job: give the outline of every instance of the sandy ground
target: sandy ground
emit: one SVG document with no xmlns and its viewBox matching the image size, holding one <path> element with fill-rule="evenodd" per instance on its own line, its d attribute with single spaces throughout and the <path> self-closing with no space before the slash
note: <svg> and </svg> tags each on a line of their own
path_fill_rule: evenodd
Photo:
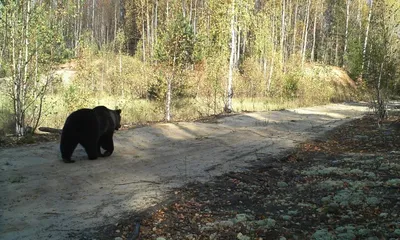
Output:
<svg viewBox="0 0 400 240">
<path fill-rule="evenodd" d="M 114 138 L 116 149 L 112 156 L 93 161 L 87 160 L 83 148 L 78 148 L 72 157 L 78 162 L 71 164 L 64 164 L 61 160 L 56 142 L 0 150 L 0 239 L 70 239 L 68 234 L 99 225 L 116 222 L 118 218 L 131 211 L 142 211 L 164 200 L 170 190 L 192 181 L 207 181 L 212 177 L 231 171 L 240 171 L 267 159 L 272 159 L 287 150 L 308 139 L 316 137 L 348 120 L 359 117 L 366 113 L 367 108 L 359 104 L 333 104 L 329 105 L 280 111 L 248 113 L 217 119 L 214 123 L 184 122 L 166 124 L 162 123 L 130 130 L 117 132 Z"/>
</svg>

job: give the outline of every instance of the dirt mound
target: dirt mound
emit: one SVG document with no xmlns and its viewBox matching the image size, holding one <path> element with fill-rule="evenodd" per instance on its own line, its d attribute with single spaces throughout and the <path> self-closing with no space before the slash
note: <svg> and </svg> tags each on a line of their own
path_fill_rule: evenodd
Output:
<svg viewBox="0 0 400 240">
<path fill-rule="evenodd" d="M 309 75 L 316 75 L 317 78 L 322 79 L 329 82 L 329 81 L 334 82 L 334 83 L 344 87 L 349 87 L 354 89 L 357 87 L 354 81 L 352 80 L 344 69 L 336 66 L 330 66 L 318 64 L 307 64 L 305 67 L 305 73 Z"/>
</svg>

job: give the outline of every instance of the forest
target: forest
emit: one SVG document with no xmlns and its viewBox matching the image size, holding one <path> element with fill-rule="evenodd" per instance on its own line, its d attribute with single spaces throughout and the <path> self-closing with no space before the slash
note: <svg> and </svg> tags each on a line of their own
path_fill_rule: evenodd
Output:
<svg viewBox="0 0 400 240">
<path fill-rule="evenodd" d="M 164 121 L 190 120 L 215 114 L 245 111 L 273 110 L 291 107 L 322 104 L 334 101 L 373 101 L 383 113 L 386 102 L 400 93 L 400 1 L 394 0 L 180 0 L 0 0 L 0 134 L 13 134 L 21 136 L 34 131 L 38 126 L 61 127 L 67 115 L 75 109 L 103 104 L 111 108 L 118 107 L 123 109 L 124 124 Z"/>
</svg>

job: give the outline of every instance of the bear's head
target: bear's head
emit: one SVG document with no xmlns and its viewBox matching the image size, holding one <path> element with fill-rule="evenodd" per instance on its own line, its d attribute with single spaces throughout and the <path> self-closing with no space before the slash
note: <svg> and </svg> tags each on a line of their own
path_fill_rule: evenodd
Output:
<svg viewBox="0 0 400 240">
<path fill-rule="evenodd" d="M 119 130 L 117 129 L 121 128 L 121 109 L 116 109 L 118 110 L 113 110 L 112 113 L 114 114 L 115 118 L 115 130 Z"/>
</svg>

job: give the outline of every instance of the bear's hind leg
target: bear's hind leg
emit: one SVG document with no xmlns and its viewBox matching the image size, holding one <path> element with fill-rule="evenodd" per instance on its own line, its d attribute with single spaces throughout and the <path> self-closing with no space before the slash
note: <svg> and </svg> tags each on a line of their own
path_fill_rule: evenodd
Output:
<svg viewBox="0 0 400 240">
<path fill-rule="evenodd" d="M 78 143 L 77 141 L 66 141 L 62 139 L 60 145 L 60 149 L 63 161 L 66 163 L 72 163 L 76 161 L 71 160 L 72 153 L 73 153 Z"/>
</svg>

